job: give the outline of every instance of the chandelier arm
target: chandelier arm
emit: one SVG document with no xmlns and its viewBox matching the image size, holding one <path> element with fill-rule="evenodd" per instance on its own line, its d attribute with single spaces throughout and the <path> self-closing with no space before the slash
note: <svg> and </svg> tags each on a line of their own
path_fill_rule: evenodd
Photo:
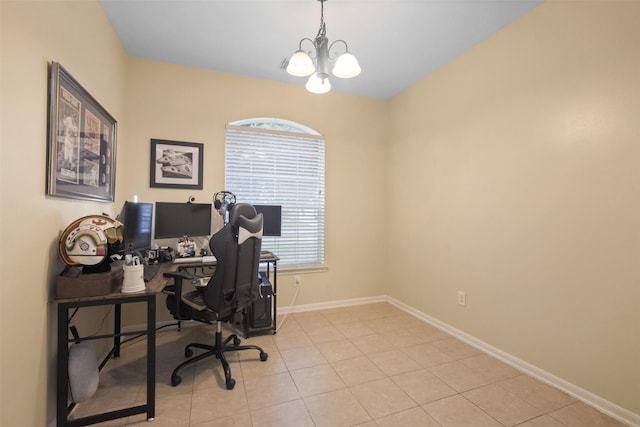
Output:
<svg viewBox="0 0 640 427">
<path fill-rule="evenodd" d="M 304 38 L 300 40 L 299 45 L 299 50 L 302 51 L 303 51 L 308 54 L 311 58 L 315 58 L 315 42 L 309 38 Z M 303 50 L 302 44 L 306 41 L 307 41 L 312 44 L 313 47 L 314 45 L 314 49 L 312 50 Z"/>
<path fill-rule="evenodd" d="M 338 58 L 342 53 L 347 53 L 349 52 L 347 42 L 341 39 L 339 39 L 334 41 L 329 45 L 328 52 L 329 59 L 333 60 Z M 343 43 L 345 48 L 345 52 L 339 53 L 341 52 L 334 52 L 332 55 L 332 49 L 334 45 L 339 42 Z"/>
</svg>

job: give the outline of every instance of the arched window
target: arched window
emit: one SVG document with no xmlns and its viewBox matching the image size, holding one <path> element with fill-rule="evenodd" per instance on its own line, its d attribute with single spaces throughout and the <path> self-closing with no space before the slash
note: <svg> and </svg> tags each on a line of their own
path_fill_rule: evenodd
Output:
<svg viewBox="0 0 640 427">
<path fill-rule="evenodd" d="M 271 118 L 255 118 L 233 122 L 226 126 L 225 171 L 225 189 L 234 193 L 240 201 L 261 205 L 282 205 L 282 231 L 279 237 L 264 236 L 263 241 L 263 250 L 269 250 L 278 255 L 280 259 L 279 265 L 291 267 L 316 267 L 324 265 L 324 182 L 325 160 L 324 139 L 319 133 L 303 125 L 286 120 Z"/>
</svg>

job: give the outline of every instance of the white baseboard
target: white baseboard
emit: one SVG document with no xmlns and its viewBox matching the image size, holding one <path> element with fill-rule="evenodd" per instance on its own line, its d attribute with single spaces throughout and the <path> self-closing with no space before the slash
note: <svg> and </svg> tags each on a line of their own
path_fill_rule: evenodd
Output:
<svg viewBox="0 0 640 427">
<path fill-rule="evenodd" d="M 518 370 L 562 391 L 609 416 L 632 427 L 640 427 L 640 416 L 592 393 L 580 387 L 526 362 L 487 343 L 447 324 L 391 297 L 384 295 L 375 297 L 359 298 L 329 302 L 278 308 L 278 314 L 286 314 L 335 308 L 382 302 L 387 302 L 423 321 L 432 325 L 476 348 L 500 360 Z"/>
<path fill-rule="evenodd" d="M 288 314 L 302 312 L 321 310 L 335 308 L 351 306 L 375 303 L 388 301 L 388 297 L 384 296 L 378 296 L 374 297 L 366 297 L 320 303 L 309 304 L 286 307 L 278 307 L 278 314 Z"/>
</svg>

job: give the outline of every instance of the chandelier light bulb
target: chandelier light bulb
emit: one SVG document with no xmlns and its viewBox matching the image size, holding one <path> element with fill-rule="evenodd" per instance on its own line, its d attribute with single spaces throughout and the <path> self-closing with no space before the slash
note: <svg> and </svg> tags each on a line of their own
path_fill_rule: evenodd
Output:
<svg viewBox="0 0 640 427">
<path fill-rule="evenodd" d="M 301 77 L 310 75 L 315 71 L 315 67 L 312 60 L 306 52 L 299 50 L 294 53 L 290 59 L 288 64 L 286 70 L 290 75 Z"/>
<path fill-rule="evenodd" d="M 334 75 L 340 78 L 352 78 L 357 76 L 361 73 L 361 69 L 357 60 L 353 54 L 347 52 L 339 56 L 332 71 Z"/>
<path fill-rule="evenodd" d="M 320 78 L 317 73 L 313 73 L 309 78 L 306 85 L 306 89 L 310 92 L 318 94 L 323 94 L 329 92 L 331 89 L 331 85 L 329 81 L 328 77 Z"/>
</svg>

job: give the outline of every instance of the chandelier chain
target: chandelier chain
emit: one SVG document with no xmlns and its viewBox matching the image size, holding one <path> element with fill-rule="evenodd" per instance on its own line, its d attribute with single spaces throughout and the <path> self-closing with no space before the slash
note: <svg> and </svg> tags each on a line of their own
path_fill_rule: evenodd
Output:
<svg viewBox="0 0 640 427">
<path fill-rule="evenodd" d="M 320 29 L 319 27 L 318 33 L 316 37 L 325 37 L 326 35 L 326 27 L 324 19 L 324 1 L 326 0 L 320 0 L 321 6 Z"/>
</svg>

